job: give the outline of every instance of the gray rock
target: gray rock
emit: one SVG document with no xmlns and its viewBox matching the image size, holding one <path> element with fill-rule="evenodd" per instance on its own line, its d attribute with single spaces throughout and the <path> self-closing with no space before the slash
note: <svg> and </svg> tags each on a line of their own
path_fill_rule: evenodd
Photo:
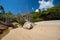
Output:
<svg viewBox="0 0 60 40">
<path fill-rule="evenodd" d="M 32 29 L 34 25 L 32 24 L 34 23 L 27 21 L 29 22 L 25 22 L 23 26 L 23 28 L 28 29 Z"/>
</svg>

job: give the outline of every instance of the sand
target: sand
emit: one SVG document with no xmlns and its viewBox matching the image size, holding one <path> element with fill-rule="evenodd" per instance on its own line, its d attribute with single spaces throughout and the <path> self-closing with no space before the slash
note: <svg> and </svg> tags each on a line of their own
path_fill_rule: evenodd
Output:
<svg viewBox="0 0 60 40">
<path fill-rule="evenodd" d="M 38 22 L 34 23 L 36 24 L 33 29 L 29 30 L 25 29 L 20 27 L 15 29 L 10 30 L 10 32 L 0 40 L 60 40 L 60 20 L 55 20 L 57 21 L 46 21 Z"/>
</svg>

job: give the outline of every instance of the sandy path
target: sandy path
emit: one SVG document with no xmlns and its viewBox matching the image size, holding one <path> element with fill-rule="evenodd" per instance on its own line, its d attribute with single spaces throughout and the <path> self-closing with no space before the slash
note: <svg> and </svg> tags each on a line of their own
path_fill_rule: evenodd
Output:
<svg viewBox="0 0 60 40">
<path fill-rule="evenodd" d="M 35 23 L 38 25 L 35 25 L 33 29 L 29 30 L 21 28 L 14 29 L 9 32 L 6 36 L 1 39 L 4 40 L 60 40 L 60 21 L 41 21 L 43 22 L 39 22 Z"/>
</svg>

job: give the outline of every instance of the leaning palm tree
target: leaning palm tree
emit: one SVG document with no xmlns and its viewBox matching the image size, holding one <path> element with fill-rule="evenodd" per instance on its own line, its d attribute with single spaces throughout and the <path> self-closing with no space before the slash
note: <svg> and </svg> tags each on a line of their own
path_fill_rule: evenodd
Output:
<svg viewBox="0 0 60 40">
<path fill-rule="evenodd" d="M 0 23 L 4 25 L 10 25 L 11 22 L 10 21 L 12 17 L 12 15 L 10 11 L 7 13 L 5 13 L 3 6 L 0 6 Z"/>
<path fill-rule="evenodd" d="M 5 17 L 5 12 L 3 6 L 0 5 L 0 21 L 1 21 L 5 22 L 5 18 L 4 15 Z"/>
<path fill-rule="evenodd" d="M 0 13 L 5 13 L 3 6 L 0 5 Z"/>
</svg>

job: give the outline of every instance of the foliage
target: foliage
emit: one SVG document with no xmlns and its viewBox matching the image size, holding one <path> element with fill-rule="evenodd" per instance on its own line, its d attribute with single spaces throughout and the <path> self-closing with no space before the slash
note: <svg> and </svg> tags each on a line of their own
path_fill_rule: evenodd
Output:
<svg viewBox="0 0 60 40">
<path fill-rule="evenodd" d="M 47 20 L 59 20 L 60 18 L 60 6 L 55 6 L 55 7 L 47 9 L 46 13 L 47 11 L 47 14 L 46 16 Z"/>
<path fill-rule="evenodd" d="M 22 25 L 26 22 L 22 20 L 19 20 L 18 23 Z"/>
<path fill-rule="evenodd" d="M 5 15 L 5 18 L 12 18 L 12 14 L 11 11 L 7 11 L 9 12 L 5 13 L 4 17 Z"/>
<path fill-rule="evenodd" d="M 37 22 L 42 20 L 44 19 L 40 16 L 42 15 L 41 11 L 37 12 L 33 12 L 31 13 L 32 15 L 32 20 L 33 22 Z"/>
<path fill-rule="evenodd" d="M 26 14 L 24 15 L 23 16 L 30 21 L 32 20 L 32 22 L 36 22 L 46 20 L 60 20 L 60 6 L 54 6 L 56 7 L 49 8 L 45 11 L 41 11 L 39 8 L 39 12 L 31 12 L 30 14 Z M 6 13 L 3 12 L 5 10 L 4 9 L 1 5 L 0 8 L 0 9 L 4 10 L 2 11 L 2 13 L 0 13 L 0 19 L 7 18 L 13 19 L 15 21 L 21 24 L 22 26 L 25 22 L 25 21 L 20 14 L 15 15 L 11 13 L 13 12 L 9 11 Z"/>
<path fill-rule="evenodd" d="M 33 12 L 31 13 L 33 17 L 33 21 L 37 21 L 46 20 L 60 20 L 60 6 L 54 6 L 56 7 L 49 8 L 45 11 L 40 12 L 42 11 L 37 12 Z"/>
</svg>

